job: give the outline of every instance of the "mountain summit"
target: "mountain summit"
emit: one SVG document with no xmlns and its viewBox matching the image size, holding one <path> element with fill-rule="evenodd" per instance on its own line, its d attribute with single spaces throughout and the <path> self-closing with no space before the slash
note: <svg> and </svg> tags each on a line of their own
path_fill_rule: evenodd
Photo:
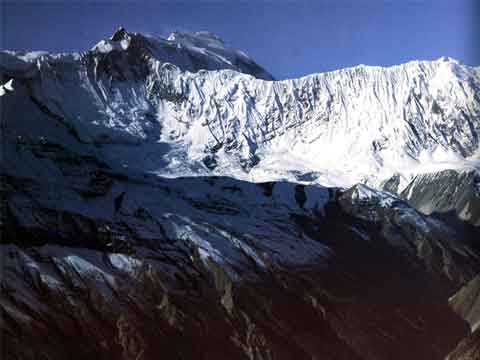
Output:
<svg viewBox="0 0 480 360">
<path fill-rule="evenodd" d="M 228 69 L 252 75 L 260 79 L 273 80 L 272 76 L 242 51 L 226 47 L 223 41 L 216 35 L 206 32 L 185 33 L 175 32 L 166 38 L 158 37 L 136 33 L 131 33 L 121 27 L 107 40 L 102 40 L 91 49 L 95 53 L 107 54 L 113 51 L 122 51 L 133 52 L 134 56 L 140 56 L 150 57 L 160 61 L 174 64 L 184 71 L 196 72 L 200 70 L 213 70 Z"/>
</svg>

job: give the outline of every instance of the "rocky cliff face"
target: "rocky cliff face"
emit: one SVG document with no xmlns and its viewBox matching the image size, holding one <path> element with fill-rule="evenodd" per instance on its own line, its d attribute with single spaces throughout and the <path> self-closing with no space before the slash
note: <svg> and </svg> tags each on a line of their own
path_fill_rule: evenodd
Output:
<svg viewBox="0 0 480 360">
<path fill-rule="evenodd" d="M 412 206 L 427 214 L 436 213 L 442 215 L 453 215 L 476 226 L 480 226 L 480 175 L 476 169 L 459 171 L 451 170 L 446 170 L 435 173 L 423 174 L 417 175 L 401 194 Z"/>
<path fill-rule="evenodd" d="M 453 309 L 469 322 L 471 329 L 471 334 L 460 342 L 447 358 L 447 360 L 466 360 L 479 358 L 480 354 L 480 332 L 478 328 L 480 321 L 479 311 L 480 309 L 480 277 L 477 275 L 454 296 L 450 299 Z"/>
<path fill-rule="evenodd" d="M 1 190 L 2 204 L 1 230 L 0 329 L 7 359 L 86 359 L 223 358 L 244 359 L 443 359 L 469 332 L 466 322 L 449 307 L 448 298 L 479 273 L 478 228 L 474 217 L 465 218 L 471 224 L 449 221 L 429 213 L 457 211 L 461 215 L 474 194 L 476 161 L 471 156 L 478 147 L 478 73 L 448 58 L 433 62 L 415 62 L 390 68 L 359 67 L 292 80 L 277 81 L 240 51 L 229 49 L 217 38 L 209 33 L 175 34 L 164 40 L 120 30 L 88 51 L 80 54 L 0 53 L 2 132 Z M 452 166 L 452 158 L 457 169 L 472 166 L 472 177 L 447 173 L 431 188 L 417 176 L 400 197 L 363 184 L 348 186 L 361 180 L 374 185 L 396 173 L 388 189 L 400 192 L 415 173 Z M 436 193 L 441 190 L 445 193 L 453 189 L 454 203 Z"/>
<path fill-rule="evenodd" d="M 43 181 L 7 178 L 7 217 L 3 227 L 2 264 L 2 333 L 6 339 L 6 358 L 36 359 L 40 353 L 59 359 L 68 354 L 74 358 L 155 358 L 160 353 L 167 357 L 260 359 L 322 356 L 329 359 L 442 359 L 468 332 L 466 325 L 449 307 L 447 299 L 457 287 L 478 272 L 478 258 L 469 243 L 455 229 L 419 213 L 400 200 L 361 186 L 344 192 L 285 183 L 251 184 L 225 178 L 198 178 L 155 181 L 113 177 L 109 194 L 81 197 L 74 188 L 56 186 L 56 192 L 75 198 L 84 211 L 74 213 L 67 204 L 52 206 Z M 103 219 L 94 213 L 94 209 L 102 209 Z M 112 196 L 115 188 L 123 188 L 119 195 Z"/>
</svg>

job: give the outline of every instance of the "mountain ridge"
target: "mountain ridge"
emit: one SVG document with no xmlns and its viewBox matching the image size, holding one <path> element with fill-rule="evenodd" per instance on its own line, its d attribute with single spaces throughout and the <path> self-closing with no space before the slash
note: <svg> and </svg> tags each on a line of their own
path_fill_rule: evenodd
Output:
<svg viewBox="0 0 480 360">
<path fill-rule="evenodd" d="M 308 178 L 320 184 L 347 187 L 359 182 L 366 182 L 377 187 L 394 174 L 401 174 L 401 188 L 405 187 L 416 173 L 428 172 L 431 163 L 444 170 L 454 163 L 466 162 L 476 167 L 468 158 L 478 148 L 479 80 L 474 69 L 449 58 L 442 58 L 436 61 L 415 61 L 387 68 L 360 66 L 289 80 L 265 82 L 228 70 L 190 73 L 155 58 L 154 51 L 147 55 L 134 51 L 130 56 L 127 48 L 99 54 L 95 47 L 92 53 L 75 55 L 29 56 L 3 52 L 1 65 L 8 74 L 9 64 L 29 59 L 45 72 L 44 80 L 53 87 L 69 85 L 48 80 L 58 72 L 54 67 L 63 62 L 81 73 L 69 75 L 93 88 L 83 95 L 92 115 L 96 112 L 108 131 L 116 123 L 131 124 L 132 130 L 123 124 L 125 136 L 113 141 L 160 142 L 173 150 L 167 153 L 160 152 L 157 158 L 167 158 L 167 162 L 152 166 L 154 171 L 165 176 L 190 175 L 228 175 L 252 181 L 286 180 L 303 182 Z M 79 133 L 86 127 L 89 134 L 97 128 L 74 119 L 82 116 L 79 110 L 71 107 L 60 111 L 70 116 Z M 45 105 L 55 112 L 56 105 L 48 105 L 49 100 L 61 104 L 68 103 L 57 94 L 42 90 Z M 131 35 L 123 29 L 112 36 L 122 37 L 147 39 L 138 34 Z M 15 64 L 9 68 L 12 75 L 20 66 Z M 183 168 L 175 168 L 172 163 L 183 162 Z M 94 139 L 83 141 L 103 141 L 94 135 Z M 330 154 L 326 158 L 319 149 Z M 226 63 L 214 63 L 222 67 Z"/>
</svg>

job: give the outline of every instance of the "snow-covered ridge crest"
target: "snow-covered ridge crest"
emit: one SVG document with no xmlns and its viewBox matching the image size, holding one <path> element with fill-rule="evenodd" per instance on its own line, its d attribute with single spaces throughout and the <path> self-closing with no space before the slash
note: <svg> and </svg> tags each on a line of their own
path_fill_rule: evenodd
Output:
<svg viewBox="0 0 480 360">
<path fill-rule="evenodd" d="M 63 117 L 75 130 L 82 141 L 102 144 L 104 153 L 110 161 L 137 171 L 175 177 L 182 175 L 227 175 L 254 181 L 287 180 L 298 182 L 314 182 L 326 185 L 349 186 L 361 181 L 376 186 L 396 173 L 401 177 L 400 191 L 414 175 L 432 168 L 448 168 L 453 163 L 468 162 L 479 146 L 478 134 L 480 129 L 480 81 L 477 70 L 447 57 L 432 61 L 416 61 L 386 68 L 361 65 L 351 68 L 282 81 L 264 81 L 253 76 L 259 74 L 232 67 L 232 55 L 241 60 L 241 52 L 227 50 L 216 36 L 205 33 L 186 34 L 174 33 L 168 40 L 119 30 L 109 39 L 99 43 L 89 52 L 76 55 L 43 55 L 31 58 L 23 54 L 1 53 L 0 68 L 5 75 L 14 77 L 34 65 L 37 72 L 30 87 L 37 99 L 52 112 Z M 206 56 L 211 62 L 201 62 Z"/>
<path fill-rule="evenodd" d="M 216 164 L 215 171 L 222 173 L 232 169 L 232 158 L 227 155 L 235 152 L 251 180 L 269 180 L 286 178 L 299 181 L 307 174 L 325 184 L 347 186 L 357 182 L 366 181 L 373 185 L 395 173 L 400 173 L 405 183 L 427 163 L 447 163 L 470 157 L 478 148 L 479 112 L 479 79 L 474 70 L 451 59 L 442 58 L 436 61 L 415 61 L 402 65 L 387 68 L 362 66 L 278 82 L 261 82 L 233 72 L 192 74 L 179 73 L 171 83 L 176 93 L 186 96 L 187 100 L 176 104 L 173 118 L 183 118 L 185 122 L 164 123 L 170 138 L 185 139 L 200 157 L 206 148 L 214 150 L 210 161 Z M 195 126 L 197 118 L 202 118 L 202 126 Z"/>
</svg>

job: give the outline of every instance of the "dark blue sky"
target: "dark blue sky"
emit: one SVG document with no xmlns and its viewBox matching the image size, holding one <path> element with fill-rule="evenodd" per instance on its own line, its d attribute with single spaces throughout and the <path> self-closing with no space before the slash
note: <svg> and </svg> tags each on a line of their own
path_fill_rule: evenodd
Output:
<svg viewBox="0 0 480 360">
<path fill-rule="evenodd" d="M 392 65 L 415 59 L 433 59 L 443 56 L 449 56 L 471 65 L 480 65 L 480 0 L 390 0 L 360 0 L 274 1 L 180 1 L 164 2 L 119 0 L 114 2 L 98 1 L 36 1 L 32 2 L 0 0 L 1 4 L 1 48 L 21 50 L 75 51 L 88 49 L 101 39 L 109 37 L 118 25 L 124 25 L 127 30 L 165 35 L 174 30 L 194 31 L 207 30 L 216 33 L 232 46 L 244 50 L 278 78 L 288 78 L 355 65 L 360 63 L 372 65 Z"/>
</svg>

